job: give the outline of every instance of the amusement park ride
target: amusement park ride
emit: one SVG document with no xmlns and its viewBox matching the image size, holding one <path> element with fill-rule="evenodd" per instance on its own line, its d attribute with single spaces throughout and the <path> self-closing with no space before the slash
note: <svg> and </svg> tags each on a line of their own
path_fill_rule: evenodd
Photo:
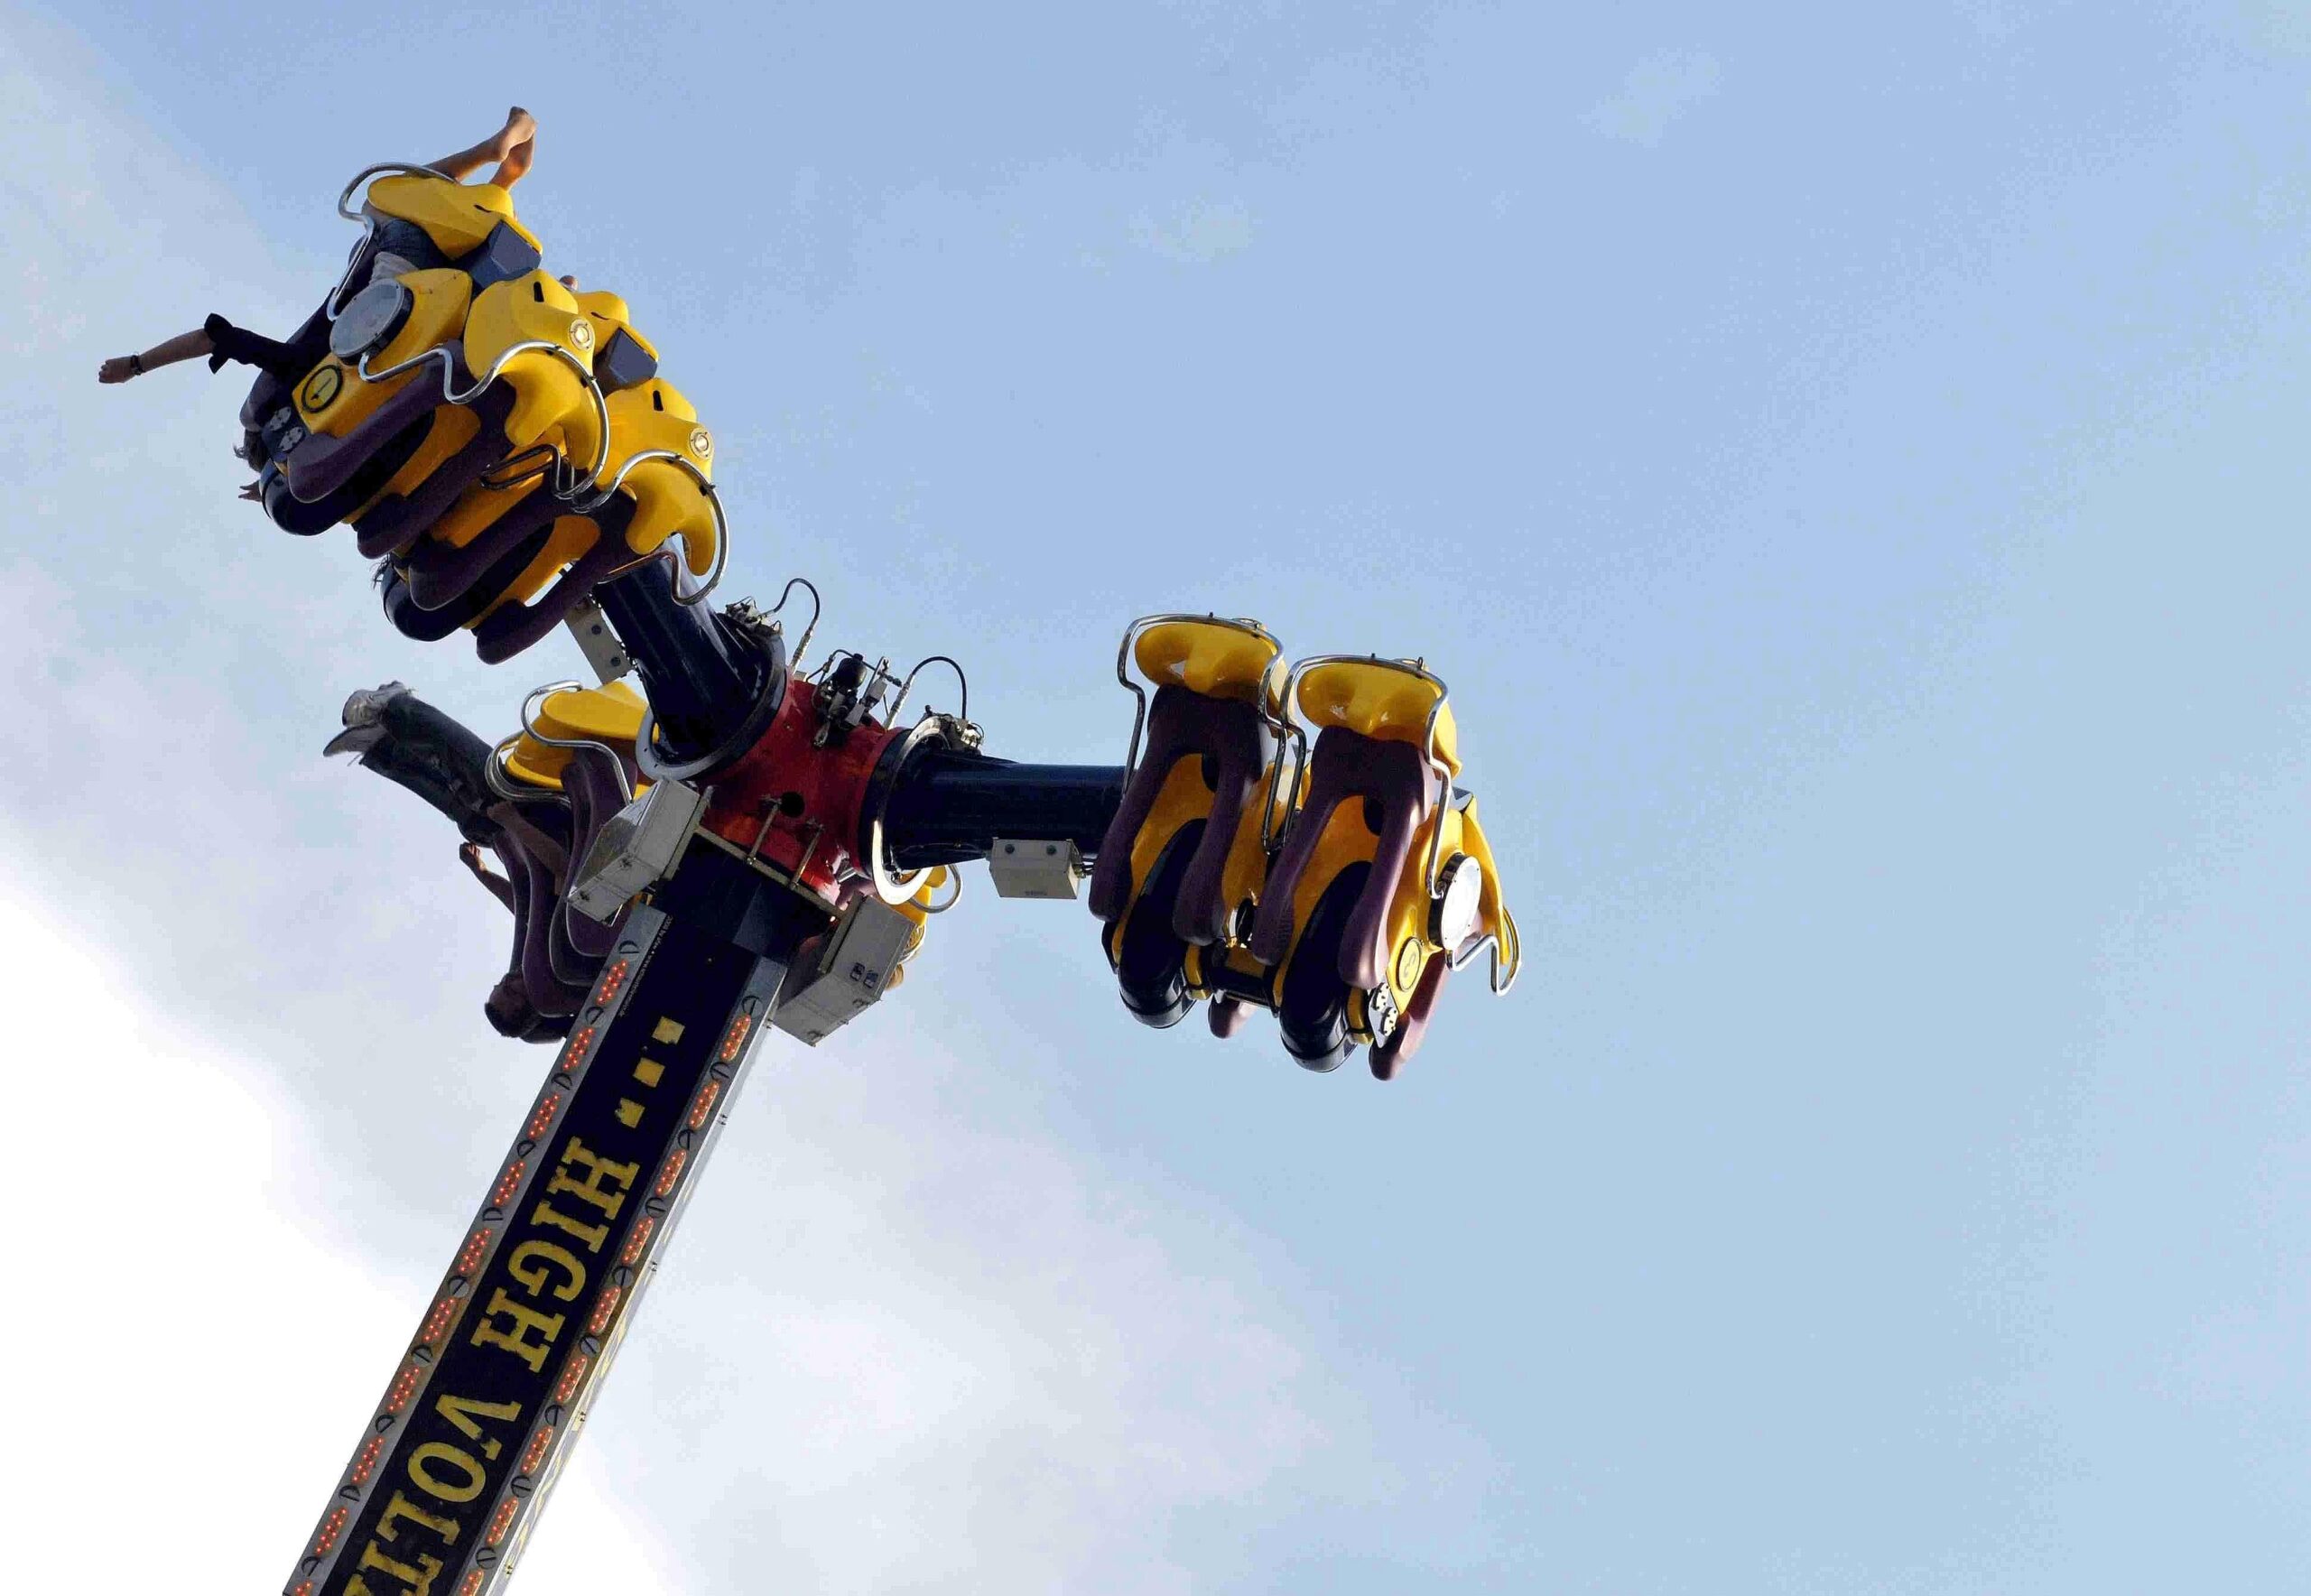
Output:
<svg viewBox="0 0 2311 1596">
<path fill-rule="evenodd" d="M 1137 701 L 1122 766 L 1016 764 L 985 753 L 964 697 L 955 712 L 902 719 L 926 661 L 903 675 L 861 651 L 812 654 L 817 594 L 798 578 L 770 609 L 709 603 L 729 556 L 711 441 L 654 348 L 606 292 L 576 293 L 542 269 L 506 189 L 463 184 L 424 167 L 374 166 L 348 185 L 339 213 L 365 225 L 342 279 L 292 340 L 305 374 L 260 376 L 240 414 L 267 515 L 285 531 L 308 535 L 348 522 L 363 554 L 378 561 L 385 611 L 405 636 L 432 641 L 469 631 L 484 661 L 498 663 L 566 626 L 599 683 L 559 682 L 531 692 L 517 732 L 492 745 L 394 684 L 353 694 L 331 749 L 422 797 L 465 839 L 464 858 L 513 913 L 513 957 L 484 1006 L 500 1034 L 558 1050 L 492 1184 L 285 1586 L 288 1596 L 479 1596 L 511 1570 L 754 1053 L 767 1031 L 814 1044 L 898 987 L 933 916 L 956 900 L 959 866 L 983 858 L 1001 896 L 1089 899 L 1126 1007 L 1157 1027 L 1180 1021 L 1200 1000 L 1215 1035 L 1274 1012 L 1285 1050 L 1304 1067 L 1327 1072 L 1367 1048 L 1372 1074 L 1390 1080 L 1422 1043 L 1450 974 L 1481 956 L 1505 992 L 1521 957 L 1473 798 L 1455 784 L 1462 768 L 1446 685 L 1420 663 L 1328 654 L 1291 663 L 1262 626 L 1213 616 L 1152 615 L 1127 627 L 1117 676 Z M 415 224 L 434 257 L 393 277 L 375 271 L 385 219 Z M 812 614 L 797 637 L 785 609 L 799 588 Z"/>
</svg>

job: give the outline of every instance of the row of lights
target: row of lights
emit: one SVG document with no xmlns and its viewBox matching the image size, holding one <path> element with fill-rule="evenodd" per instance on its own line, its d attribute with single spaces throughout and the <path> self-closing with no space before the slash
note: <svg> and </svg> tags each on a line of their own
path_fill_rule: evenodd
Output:
<svg viewBox="0 0 2311 1596">
<path fill-rule="evenodd" d="M 588 1324 L 588 1334 L 599 1336 L 614 1315 L 617 1305 L 623 1295 L 623 1287 L 612 1285 L 605 1291 Z"/>
<path fill-rule="evenodd" d="M 406 1363 L 388 1391 L 385 1410 L 391 1414 L 398 1414 L 405 1405 L 422 1374 L 422 1367 L 413 1357 Z"/>
<path fill-rule="evenodd" d="M 753 1016 L 749 1013 L 742 1013 L 734 1019 L 718 1055 L 718 1062 L 728 1063 L 734 1062 L 744 1046 L 753 1023 Z"/>
<path fill-rule="evenodd" d="M 350 1477 L 351 1482 L 356 1487 L 364 1486 L 374 1471 L 384 1448 L 385 1441 L 384 1436 L 373 1436 L 364 1446 L 357 1457 Z"/>
<path fill-rule="evenodd" d="M 605 1007 L 608 1006 L 621 988 L 631 967 L 630 959 L 622 958 L 613 961 L 605 969 L 595 996 L 596 1005 Z"/>
<path fill-rule="evenodd" d="M 516 1189 L 526 1169 L 526 1160 L 515 1160 L 505 1172 L 492 1191 L 488 1205 L 493 1208 L 503 1208 Z"/>
<path fill-rule="evenodd" d="M 706 1083 L 687 1121 L 687 1127 L 694 1132 L 701 1128 L 709 1118 L 720 1094 L 722 1084 L 719 1080 L 710 1079 Z"/>
<path fill-rule="evenodd" d="M 486 1545 L 494 1548 L 501 1543 L 508 1530 L 518 1509 L 520 1499 L 509 1495 L 501 1504 L 494 1517 L 486 1537 Z"/>
<path fill-rule="evenodd" d="M 475 1230 L 459 1255 L 453 1272 L 459 1275 L 471 1276 L 489 1241 L 490 1230 L 485 1228 Z"/>
</svg>

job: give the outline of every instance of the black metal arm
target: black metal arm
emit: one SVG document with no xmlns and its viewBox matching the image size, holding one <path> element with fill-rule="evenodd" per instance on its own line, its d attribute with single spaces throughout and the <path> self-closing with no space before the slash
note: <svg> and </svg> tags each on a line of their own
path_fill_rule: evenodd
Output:
<svg viewBox="0 0 2311 1596">
<path fill-rule="evenodd" d="M 1086 855 L 1094 854 L 1122 799 L 1123 772 L 1120 766 L 1025 764 L 944 748 L 925 748 L 915 753 L 896 775 L 883 815 L 884 833 L 893 868 L 907 870 L 984 858 L 998 837 L 1071 841 Z"/>
<path fill-rule="evenodd" d="M 636 666 L 655 719 L 661 748 L 670 763 L 678 764 L 712 750 L 738 729 L 781 667 L 780 661 L 704 604 L 685 606 L 675 599 L 663 562 L 654 561 L 598 588 L 596 597 Z"/>
</svg>

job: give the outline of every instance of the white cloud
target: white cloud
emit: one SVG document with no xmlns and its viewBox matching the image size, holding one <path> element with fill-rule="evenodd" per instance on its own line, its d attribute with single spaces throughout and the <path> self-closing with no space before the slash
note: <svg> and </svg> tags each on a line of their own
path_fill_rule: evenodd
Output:
<svg viewBox="0 0 2311 1596">
<path fill-rule="evenodd" d="M 1189 1230 L 1190 1261 L 1146 1194 L 1107 1182 L 1035 1138 L 932 1125 L 961 1063 L 925 1051 L 906 1061 L 910 1083 L 896 1086 L 887 1067 L 822 1054 L 767 1058 L 713 1174 L 711 1239 L 687 1236 L 652 1311 L 650 1349 L 622 1372 L 608 1422 L 650 1425 L 666 1452 L 690 1448 L 730 1471 L 719 1501 L 635 1478 L 697 1545 L 778 1545 L 784 1565 L 806 1587 L 887 1589 L 1094 1581 L 1104 1590 L 1168 1591 L 1192 1583 L 1171 1537 L 1179 1515 L 1257 1495 L 1294 1508 L 1308 1497 L 1376 1503 L 1399 1488 L 1395 1470 L 1377 1461 L 1360 1399 L 1248 1272 L 1241 1237 Z M 717 1588 L 742 1588 L 745 1568 L 731 1564 Z M 717 1266 L 747 1257 L 743 1274 Z"/>
<path fill-rule="evenodd" d="M 8 1005 L 9 1101 L 16 1188 L 37 1198 L 14 1229 L 16 1307 L 0 1331 L 0 1353 L 10 1370 L 9 1433 L 38 1443 L 9 1447 L 0 1463 L 0 1499 L 41 1531 L 12 1536 L 11 1575 L 18 1590 L 90 1590 L 92 1562 L 125 1544 L 166 1554 L 172 1582 L 190 1591 L 271 1590 L 287 1575 L 427 1299 L 431 1278 L 383 1279 L 373 1261 L 339 1252 L 291 1218 L 277 1174 L 304 1131 L 292 1109 L 239 1068 L 151 1009 L 133 977 L 61 928 L 13 881 L 0 880 L 0 963 L 20 999 Z M 680 1585 L 657 1582 L 599 1465 L 581 1454 L 560 1488 L 558 1511 L 601 1526 L 585 1545 L 542 1546 L 524 1572 L 538 1590 L 575 1589 L 583 1579 L 639 1595 Z"/>
<path fill-rule="evenodd" d="M 1721 70 L 1713 57 L 1697 51 L 1668 51 L 1647 58 L 1631 70 L 1618 93 L 1592 107 L 1588 118 L 1591 127 L 1608 138 L 1649 146 L 1658 144 L 1672 124 L 1692 107 L 1716 94 Z"/>
</svg>

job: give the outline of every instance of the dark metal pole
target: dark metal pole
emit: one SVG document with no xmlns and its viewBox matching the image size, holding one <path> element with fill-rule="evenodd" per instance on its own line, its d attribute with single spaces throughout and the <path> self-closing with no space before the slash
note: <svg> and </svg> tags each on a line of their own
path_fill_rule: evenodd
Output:
<svg viewBox="0 0 2311 1596">
<path fill-rule="evenodd" d="M 927 748 L 915 754 L 896 775 L 882 818 L 892 868 L 906 870 L 983 858 L 998 837 L 1071 841 L 1086 855 L 1093 854 L 1121 801 L 1123 772 L 1119 766 L 1024 764 L 943 748 Z"/>
<path fill-rule="evenodd" d="M 671 915 L 650 905 L 634 912 L 451 1265 L 290 1580 L 288 1596 L 373 1596 L 430 1590 L 433 1596 L 487 1596 L 515 1559 L 675 1221 L 774 1010 L 783 978 L 803 941 L 826 930 L 827 916 L 796 895 L 756 877 L 727 856 L 703 849 L 702 913 Z"/>
<path fill-rule="evenodd" d="M 679 764 L 719 747 L 741 727 L 780 667 L 778 661 L 705 604 L 684 606 L 673 594 L 665 562 L 654 561 L 598 588 L 595 596 L 639 673 L 656 722 L 661 751 L 671 764 Z"/>
</svg>

